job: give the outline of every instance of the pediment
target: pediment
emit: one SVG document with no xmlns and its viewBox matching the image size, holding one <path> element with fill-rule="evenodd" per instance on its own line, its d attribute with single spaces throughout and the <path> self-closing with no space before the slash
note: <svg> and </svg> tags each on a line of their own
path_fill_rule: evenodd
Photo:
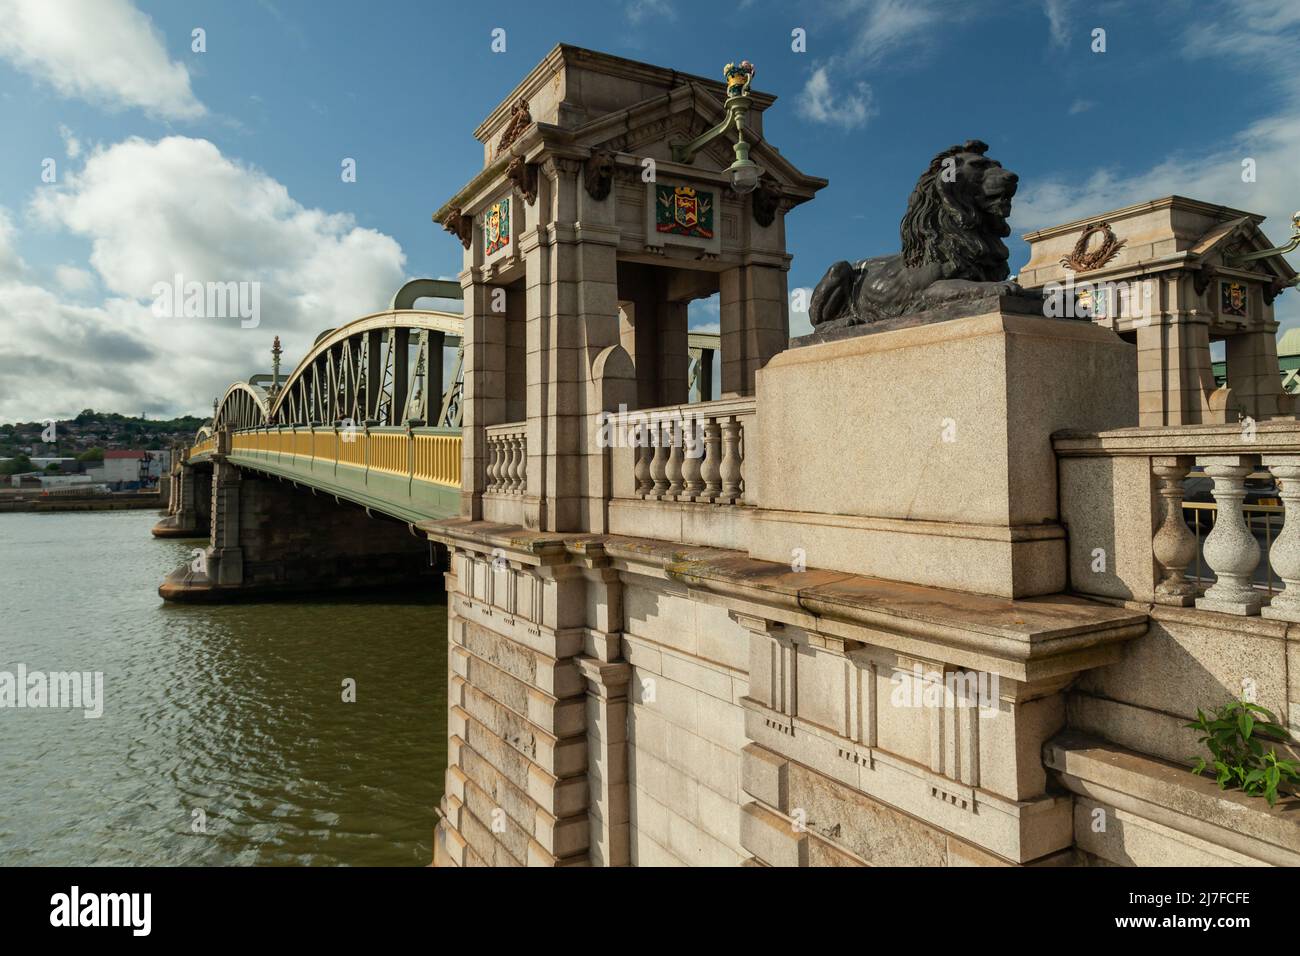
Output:
<svg viewBox="0 0 1300 956">
<path fill-rule="evenodd" d="M 683 86 L 668 96 L 657 96 L 601 117 L 573 131 L 573 142 L 578 145 L 664 162 L 671 161 L 671 145 L 687 143 L 716 125 L 724 115 L 723 102 L 704 89 Z M 761 121 L 756 129 L 747 129 L 745 136 L 751 147 L 750 155 L 778 185 L 791 194 L 808 197 L 826 185 L 826 180 L 802 173 L 761 136 Z M 726 169 L 732 162 L 736 135 L 733 129 L 705 146 L 695 157 L 694 167 L 715 172 Z M 759 120 L 756 110 L 751 118 Z"/>
<path fill-rule="evenodd" d="M 1260 226 L 1259 217 L 1245 216 L 1220 224 L 1208 230 L 1190 250 L 1204 261 L 1231 263 L 1238 257 L 1275 248 Z M 1288 281 L 1296 277 L 1297 273 L 1281 254 L 1253 260 L 1242 265 L 1247 271 L 1258 272 Z"/>
</svg>

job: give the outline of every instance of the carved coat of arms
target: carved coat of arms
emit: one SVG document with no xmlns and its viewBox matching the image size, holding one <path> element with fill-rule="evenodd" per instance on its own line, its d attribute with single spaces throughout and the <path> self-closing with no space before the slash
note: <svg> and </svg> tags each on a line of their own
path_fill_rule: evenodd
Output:
<svg viewBox="0 0 1300 956">
<path fill-rule="evenodd" d="M 488 207 L 484 219 L 484 230 L 485 254 L 490 255 L 509 245 L 511 232 L 510 221 L 510 199 L 506 197 L 493 203 Z"/>
<path fill-rule="evenodd" d="M 714 234 L 714 213 L 712 193 L 689 186 L 675 186 L 661 185 L 656 187 L 656 228 L 657 232 L 704 239 L 712 239 Z"/>
<path fill-rule="evenodd" d="M 1221 312 L 1225 315 L 1241 317 L 1246 317 L 1248 313 L 1247 301 L 1247 290 L 1245 284 L 1238 282 L 1221 282 Z"/>
</svg>

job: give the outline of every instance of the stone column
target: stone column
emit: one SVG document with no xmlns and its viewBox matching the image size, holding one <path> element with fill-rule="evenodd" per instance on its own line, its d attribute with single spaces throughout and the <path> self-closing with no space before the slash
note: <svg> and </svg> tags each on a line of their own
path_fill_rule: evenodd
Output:
<svg viewBox="0 0 1300 956">
<path fill-rule="evenodd" d="M 594 363 L 604 348 L 620 343 L 616 267 L 619 230 L 613 223 L 614 200 L 593 200 L 581 185 L 582 164 L 575 158 L 553 157 L 542 164 L 546 186 L 539 194 L 540 219 L 549 216 L 521 246 L 527 259 L 528 295 L 529 454 L 532 459 L 535 435 L 540 461 L 528 463 L 530 495 L 537 489 L 537 522 L 541 531 L 586 531 L 596 509 L 603 510 L 604 502 L 596 499 L 595 469 L 604 469 L 604 456 L 590 453 L 588 437 L 598 426 L 599 409 L 590 407 L 589 391 Z"/>
<path fill-rule="evenodd" d="M 721 376 L 721 393 L 724 397 L 753 395 L 755 386 L 755 372 L 764 366 L 771 357 L 787 347 L 789 336 L 787 281 L 785 269 L 773 266 L 747 265 L 728 270 L 720 278 L 720 317 L 722 361 Z"/>
<path fill-rule="evenodd" d="M 212 486 L 211 535 L 207 556 L 208 577 L 214 586 L 237 586 L 243 583 L 243 556 L 240 542 L 241 504 L 240 500 L 241 470 L 227 460 L 224 454 L 214 455 L 214 466 Z M 227 443 L 223 447 L 228 448 L 229 432 L 223 432 Z"/>
<path fill-rule="evenodd" d="M 1210 362 L 1208 317 L 1190 312 L 1200 301 L 1198 296 L 1191 299 L 1190 279 L 1168 280 L 1158 277 L 1147 280 L 1155 284 L 1151 313 L 1137 329 L 1139 408 L 1139 425 L 1146 427 L 1210 422 L 1208 398 L 1215 388 Z"/>
<path fill-rule="evenodd" d="M 630 819 L 628 761 L 628 690 L 632 667 L 625 661 L 607 662 L 592 658 L 582 658 L 578 664 L 587 683 L 588 782 L 590 794 L 590 858 L 593 866 L 625 866 L 630 864 Z"/>
<path fill-rule="evenodd" d="M 464 295 L 465 335 L 464 339 L 462 425 L 462 516 L 477 520 L 482 518 L 482 495 L 486 489 L 485 469 L 488 457 L 484 428 L 506 421 L 506 315 L 491 313 L 493 288 L 483 281 L 481 270 L 482 241 L 481 228 L 475 224 L 474 239 L 465 255 L 467 269 L 459 276 Z"/>
<path fill-rule="evenodd" d="M 182 529 L 191 531 L 196 530 L 196 509 L 195 505 L 196 485 L 196 475 L 194 466 L 187 464 L 183 464 L 180 470 L 175 499 L 175 513 L 177 517 L 176 526 L 178 530 Z"/>
<path fill-rule="evenodd" d="M 1260 328 L 1227 337 L 1225 343 L 1227 385 L 1246 413 L 1257 421 L 1291 412 L 1291 398 L 1283 392 L 1280 381 L 1276 342 L 1277 322 L 1263 322 Z"/>
</svg>

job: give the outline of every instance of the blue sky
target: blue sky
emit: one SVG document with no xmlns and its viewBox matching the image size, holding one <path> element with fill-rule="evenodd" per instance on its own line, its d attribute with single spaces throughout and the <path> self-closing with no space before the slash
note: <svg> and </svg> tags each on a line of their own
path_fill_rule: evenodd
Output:
<svg viewBox="0 0 1300 956">
<path fill-rule="evenodd" d="M 462 250 L 429 217 L 482 163 L 472 129 L 555 44 L 562 41 L 715 77 L 728 59 L 747 57 L 757 65 L 756 87 L 779 96 L 765 118 L 765 134 L 796 165 L 832 184 L 787 218 L 792 287 L 813 285 L 830 261 L 892 252 L 909 190 L 931 155 L 951 143 L 979 137 L 1022 179 L 1012 218 L 1014 234 L 1174 192 L 1267 214 L 1269 237 L 1281 243 L 1300 200 L 1300 74 L 1295 70 L 1300 4 L 1292 0 L 1236 0 L 1222 3 L 1058 0 L 685 3 L 681 0 L 484 4 L 324 0 L 0 0 L 0 421 L 62 416 L 88 407 L 152 415 L 204 411 L 228 381 L 264 369 L 271 336 L 280 334 L 291 361 L 325 328 L 383 306 L 405 277 L 456 274 Z M 179 270 L 188 278 L 257 279 L 264 287 L 261 326 L 154 318 L 149 287 Z M 1278 299 L 1283 327 L 1300 323 L 1300 292 Z M 1241 160 L 1256 159 L 1257 181 L 1241 182 Z M 356 159 L 356 182 L 342 182 L 340 162 Z M 1013 272 L 1027 257 L 1019 238 L 1010 246 Z M 490 49 L 494 28 L 506 30 L 506 52 Z M 794 29 L 806 31 L 806 53 L 791 50 Z M 193 29 L 205 30 L 206 52 L 192 50 Z M 55 160 L 56 181 L 41 181 L 46 159 Z M 1105 29 L 1105 52 L 1093 52 L 1096 28 Z"/>
</svg>

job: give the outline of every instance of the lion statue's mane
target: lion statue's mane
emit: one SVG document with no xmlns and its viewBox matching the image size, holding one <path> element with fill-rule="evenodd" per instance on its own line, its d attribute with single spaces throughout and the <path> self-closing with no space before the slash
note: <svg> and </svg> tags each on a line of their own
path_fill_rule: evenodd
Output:
<svg viewBox="0 0 1300 956">
<path fill-rule="evenodd" d="M 914 186 L 900 228 L 902 253 L 858 261 L 835 263 L 815 289 L 809 311 L 812 324 L 820 329 L 869 323 L 929 308 L 941 302 L 997 292 L 1014 293 L 1019 287 L 1009 282 L 1008 250 L 1002 239 L 1010 234 L 1007 218 L 1018 178 L 984 156 L 989 147 L 981 141 L 973 140 L 947 148 L 933 158 Z"/>
</svg>

